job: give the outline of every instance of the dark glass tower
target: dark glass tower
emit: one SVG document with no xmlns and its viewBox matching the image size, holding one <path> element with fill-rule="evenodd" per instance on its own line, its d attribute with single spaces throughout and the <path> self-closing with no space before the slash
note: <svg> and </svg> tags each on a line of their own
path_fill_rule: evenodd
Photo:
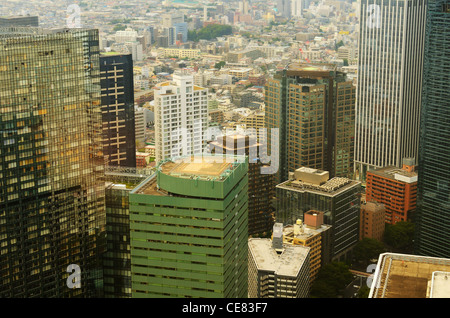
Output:
<svg viewBox="0 0 450 318">
<path fill-rule="evenodd" d="M 38 27 L 39 25 L 39 17 L 37 16 L 4 16 L 0 17 L 0 27 L 15 27 L 19 26 L 26 27 Z"/>
<path fill-rule="evenodd" d="M 0 28 L 0 293 L 0 297 L 89 297 L 102 296 L 103 279 L 100 256 L 105 248 L 105 227 L 104 174 L 101 138 L 101 123 L 98 30 L 80 29 L 46 30 L 35 28 Z M 69 288 L 68 279 L 75 272 L 67 270 L 70 264 L 78 265 L 81 272 L 81 288 Z"/>
<path fill-rule="evenodd" d="M 248 236 L 263 236 L 272 231 L 274 221 L 274 210 L 271 204 L 275 190 L 272 186 L 273 182 L 273 174 L 262 174 L 261 170 L 264 165 L 257 156 L 258 149 L 262 146 L 256 142 L 256 136 L 240 135 L 230 135 L 217 137 L 216 141 L 211 142 L 209 145 L 211 153 L 224 154 L 244 155 L 249 156 L 248 179 L 249 177 L 248 188 Z"/>
<path fill-rule="evenodd" d="M 105 164 L 112 166 L 131 167 L 136 167 L 135 125 L 134 102 L 133 63 L 131 54 L 121 54 L 119 55 L 104 55 L 100 56 L 101 91 L 103 135 L 103 148 L 105 159 Z"/>
<path fill-rule="evenodd" d="M 347 81 L 346 74 L 338 71 L 335 65 L 329 64 L 300 64 L 292 63 L 285 69 L 266 81 L 265 98 L 266 111 L 265 120 L 267 129 L 279 128 L 279 171 L 276 177 L 278 183 L 288 180 L 288 173 L 302 166 L 329 171 L 331 176 L 349 177 L 353 176 L 355 106 L 355 88 L 351 81 Z"/>
<path fill-rule="evenodd" d="M 449 166 L 450 158 L 450 22 L 450 0 L 429 0 L 428 5 L 424 65 L 423 94 L 421 118 L 421 132 L 419 158 L 418 187 L 418 212 L 416 246 L 416 252 L 421 255 L 450 258 L 450 170 Z"/>
</svg>

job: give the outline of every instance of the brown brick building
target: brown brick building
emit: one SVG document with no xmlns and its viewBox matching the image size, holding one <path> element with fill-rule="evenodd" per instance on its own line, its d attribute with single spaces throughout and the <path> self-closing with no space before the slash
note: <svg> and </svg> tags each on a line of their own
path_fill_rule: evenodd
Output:
<svg viewBox="0 0 450 318">
<path fill-rule="evenodd" d="M 364 238 L 370 238 L 382 241 L 384 233 L 385 227 L 385 208 L 383 204 L 373 201 L 371 201 L 361 205 L 360 228 L 360 241 Z"/>
</svg>

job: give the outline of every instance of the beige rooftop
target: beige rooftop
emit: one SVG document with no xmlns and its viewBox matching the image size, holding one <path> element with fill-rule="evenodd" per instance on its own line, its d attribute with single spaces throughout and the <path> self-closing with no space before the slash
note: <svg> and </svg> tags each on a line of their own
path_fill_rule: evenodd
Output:
<svg viewBox="0 0 450 318">
<path fill-rule="evenodd" d="M 252 238 L 248 241 L 250 251 L 252 254 L 257 266 L 258 270 L 263 271 L 274 272 L 275 275 L 284 276 L 295 277 L 303 265 L 311 248 L 298 245 L 287 245 L 283 244 L 283 253 L 278 253 L 272 246 L 272 239 Z"/>
<path fill-rule="evenodd" d="M 439 258 L 390 253 L 380 255 L 369 298 L 429 298 L 431 293 L 436 297 L 450 297 L 450 277 L 445 280 L 445 274 L 437 274 L 437 272 L 450 272 L 450 259 Z"/>
<path fill-rule="evenodd" d="M 232 168 L 232 163 L 228 162 L 226 158 L 221 156 L 213 157 L 196 157 L 188 158 L 188 160 L 182 159 L 167 162 L 161 165 L 162 173 L 169 175 L 181 175 L 185 176 L 189 175 L 198 176 L 206 176 L 217 177 L 223 174 L 227 170 Z"/>
</svg>

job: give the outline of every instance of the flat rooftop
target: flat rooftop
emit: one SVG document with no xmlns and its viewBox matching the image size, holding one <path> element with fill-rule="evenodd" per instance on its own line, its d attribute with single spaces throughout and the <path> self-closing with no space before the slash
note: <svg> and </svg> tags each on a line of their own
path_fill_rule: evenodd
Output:
<svg viewBox="0 0 450 318">
<path fill-rule="evenodd" d="M 303 228 L 301 233 L 299 234 L 294 234 L 294 226 L 292 225 L 288 225 L 283 228 L 283 233 L 285 243 L 286 242 L 292 243 L 293 239 L 306 240 L 314 236 L 318 235 L 327 230 L 331 228 L 331 226 L 329 225 L 323 224 L 318 228 L 316 229 L 308 227 L 307 226 L 303 224 Z"/>
<path fill-rule="evenodd" d="M 403 182 L 410 183 L 417 182 L 418 175 L 417 172 L 410 172 L 406 170 L 393 166 L 389 166 L 387 167 L 380 168 L 373 170 L 369 171 L 369 173 L 393 180 L 401 181 Z"/>
<path fill-rule="evenodd" d="M 337 66 L 333 64 L 329 64 L 301 63 L 295 62 L 290 64 L 289 63 L 287 70 L 289 72 L 306 72 L 325 73 L 329 74 L 329 72 L 334 71 L 336 71 L 337 67 Z"/>
<path fill-rule="evenodd" d="M 283 251 L 279 254 L 272 246 L 272 239 L 254 238 L 250 238 L 248 242 L 250 250 L 256 263 L 258 270 L 274 272 L 276 275 L 285 276 L 296 277 L 299 271 L 302 267 L 311 248 L 298 245 L 295 246 L 283 244 Z"/>
<path fill-rule="evenodd" d="M 319 194 L 323 195 L 334 196 L 343 192 L 351 188 L 360 184 L 360 182 L 346 178 L 340 177 L 335 177 L 331 179 L 320 185 L 315 184 L 301 181 L 299 180 L 289 180 L 277 185 L 276 187 L 293 191 L 304 192 L 310 192 Z"/>
<path fill-rule="evenodd" d="M 450 272 L 446 272 L 438 271 L 433 273 L 430 288 L 429 298 L 450 298 Z"/>
<path fill-rule="evenodd" d="M 450 272 L 450 259 L 428 257 L 390 253 L 386 253 L 381 255 L 377 265 L 377 269 L 374 277 L 374 281 L 369 298 L 427 298 L 431 289 L 434 272 Z M 445 279 L 445 273 L 434 278 L 433 293 L 435 298 L 438 295 L 450 297 L 450 281 Z"/>
<path fill-rule="evenodd" d="M 197 160 L 193 160 L 195 159 L 185 161 L 184 159 L 177 160 L 164 163 L 160 166 L 163 173 L 169 175 L 183 177 L 189 177 L 193 176 L 198 177 L 217 177 L 223 174 L 227 170 L 232 168 L 232 163 L 228 162 L 224 159 L 220 159 L 209 157 L 204 157 Z M 221 155 L 219 158 L 223 158 Z"/>
<path fill-rule="evenodd" d="M 189 157 L 171 160 L 162 161 L 157 168 L 163 174 L 181 178 L 189 179 L 212 180 L 215 182 L 223 182 L 234 169 L 236 163 L 239 163 L 235 156 L 232 163 L 231 159 L 221 155 L 215 155 L 217 156 Z M 137 193 L 152 195 L 168 195 L 168 192 L 158 187 L 156 175 L 143 182 L 142 186 L 138 189 Z"/>
</svg>

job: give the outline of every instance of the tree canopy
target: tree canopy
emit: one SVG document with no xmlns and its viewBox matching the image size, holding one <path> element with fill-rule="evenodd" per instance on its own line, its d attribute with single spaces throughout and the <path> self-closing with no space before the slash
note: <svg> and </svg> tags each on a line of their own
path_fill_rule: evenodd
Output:
<svg viewBox="0 0 450 318">
<path fill-rule="evenodd" d="M 387 224 L 385 230 L 384 239 L 385 243 L 393 248 L 402 250 L 406 252 L 412 247 L 413 243 L 415 227 L 413 223 L 409 222 L 402 221 L 398 222 L 394 225 Z"/>
<path fill-rule="evenodd" d="M 378 259 L 379 255 L 385 252 L 385 248 L 383 243 L 377 240 L 369 238 L 364 238 L 356 244 L 353 251 L 353 255 L 356 260 L 361 262 L 367 264 L 369 263 L 371 259 Z"/>
<path fill-rule="evenodd" d="M 353 274 L 349 271 L 349 266 L 342 262 L 332 262 L 321 267 L 317 279 L 313 282 L 310 293 L 312 298 L 333 298 L 338 296 L 341 290 L 343 290 L 353 279 Z"/>
<path fill-rule="evenodd" d="M 188 31 L 188 40 L 190 40 L 196 42 L 203 39 L 204 40 L 212 40 L 218 37 L 232 34 L 233 30 L 231 25 L 211 24 L 210 24 L 198 30 L 192 30 Z"/>
<path fill-rule="evenodd" d="M 225 66 L 226 62 L 225 61 L 221 61 L 217 63 L 216 63 L 214 67 L 219 70 L 224 66 Z"/>
</svg>

